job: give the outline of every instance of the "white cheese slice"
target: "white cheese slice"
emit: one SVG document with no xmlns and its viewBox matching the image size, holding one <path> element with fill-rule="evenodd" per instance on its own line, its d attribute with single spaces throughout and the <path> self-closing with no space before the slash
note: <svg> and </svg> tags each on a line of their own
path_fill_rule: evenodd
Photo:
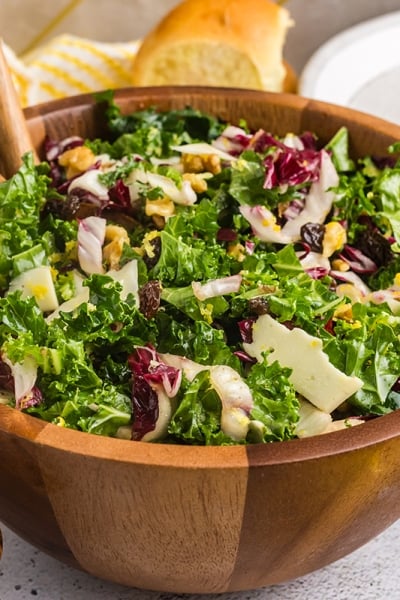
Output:
<svg viewBox="0 0 400 600">
<path fill-rule="evenodd" d="M 56 309 L 59 305 L 52 277 L 51 267 L 46 265 L 30 269 L 22 273 L 12 280 L 9 287 L 8 293 L 20 290 L 22 294 L 22 298 L 34 297 L 40 309 L 44 312 L 52 311 Z"/>
<path fill-rule="evenodd" d="M 259 317 L 253 326 L 253 343 L 243 343 L 245 351 L 260 362 L 264 360 L 263 353 L 271 351 L 267 356 L 268 364 L 278 360 L 280 365 L 292 369 L 290 380 L 297 392 L 307 399 L 318 408 L 326 412 L 330 413 L 349 397 L 361 388 L 363 384 L 362 380 L 356 377 L 346 375 L 331 364 L 328 357 L 323 351 L 322 341 L 299 328 L 290 329 L 273 319 L 270 315 L 266 314 Z"/>
<path fill-rule="evenodd" d="M 127 297 L 130 293 L 134 295 L 138 304 L 139 304 L 139 298 L 138 291 L 139 287 L 138 280 L 138 275 L 137 260 L 133 259 L 125 264 L 122 268 L 118 270 L 114 269 L 109 270 L 106 275 L 110 276 L 115 280 L 119 282 L 122 286 L 121 296 L 122 300 L 126 300 Z"/>
<path fill-rule="evenodd" d="M 131 293 L 135 296 L 137 304 L 139 303 L 138 290 L 138 283 L 137 260 L 133 259 L 125 265 L 119 270 L 110 270 L 105 274 L 122 284 L 121 299 L 126 300 L 128 294 Z M 60 312 L 71 312 L 84 303 L 89 301 L 90 293 L 88 287 L 83 286 L 83 279 L 76 275 L 75 277 L 77 292 L 75 296 L 58 306 L 57 309 L 47 316 L 46 320 L 48 323 L 59 316 Z"/>
<path fill-rule="evenodd" d="M 89 302 L 89 288 L 85 287 L 79 293 L 70 299 L 64 302 L 55 310 L 46 317 L 46 322 L 49 323 L 55 318 L 58 317 L 61 312 L 65 312 L 68 313 L 73 311 L 79 306 L 85 302 Z"/>
</svg>

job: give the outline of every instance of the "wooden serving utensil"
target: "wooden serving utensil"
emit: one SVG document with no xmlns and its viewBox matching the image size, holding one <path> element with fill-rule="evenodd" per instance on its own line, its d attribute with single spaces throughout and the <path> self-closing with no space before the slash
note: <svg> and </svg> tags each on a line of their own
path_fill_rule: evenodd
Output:
<svg viewBox="0 0 400 600">
<path fill-rule="evenodd" d="M 2 40 L 0 38 L 0 173 L 7 179 L 16 173 L 22 162 L 22 158 L 23 154 L 29 151 L 33 152 L 35 162 L 39 162 L 35 151 L 33 147 L 23 112 L 4 53 Z"/>
</svg>

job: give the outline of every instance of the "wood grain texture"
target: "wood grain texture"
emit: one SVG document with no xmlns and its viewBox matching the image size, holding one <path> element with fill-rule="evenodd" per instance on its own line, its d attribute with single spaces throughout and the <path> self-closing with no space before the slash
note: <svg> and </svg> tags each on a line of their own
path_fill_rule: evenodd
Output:
<svg viewBox="0 0 400 600">
<path fill-rule="evenodd" d="M 21 157 L 25 152 L 32 151 L 36 160 L 36 151 L 33 146 L 15 87 L 4 55 L 2 42 L 0 38 L 0 138 L 1 142 L 0 147 L 0 173 L 6 178 L 11 177 L 18 169 L 21 164 Z"/>
<path fill-rule="evenodd" d="M 115 440 L 58 428 L 0 405 L 0 519 L 24 538 L 50 554 L 95 575 L 130 586 L 180 593 L 211 593 L 247 589 L 285 581 L 325 566 L 361 546 L 400 517 L 400 411 L 351 429 L 303 440 L 246 447 L 212 448 L 175 446 Z M 310 130 L 317 133 L 321 142 L 325 144 L 341 125 L 349 127 L 352 155 L 385 154 L 388 144 L 400 138 L 400 127 L 369 116 L 292 95 L 258 92 L 192 88 L 119 90 L 114 97 L 124 112 L 152 105 L 167 109 L 190 105 L 232 121 L 246 117 L 250 126 L 281 134 Z M 30 135 L 40 156 L 46 135 L 56 138 L 77 134 L 104 135 L 103 109 L 89 95 L 31 108 L 25 111 Z"/>
<path fill-rule="evenodd" d="M 273 584 L 293 579 L 332 563 L 363 545 L 399 518 L 400 471 L 398 461 L 400 449 L 400 413 L 396 412 L 383 420 L 369 423 L 358 431 L 344 431 L 308 439 L 306 444 L 299 440 L 265 450 L 259 446 L 248 447 L 249 471 L 248 490 L 240 543 L 235 570 L 230 584 L 233 589 L 246 589 L 249 577 L 256 587 Z"/>
<path fill-rule="evenodd" d="M 109 454 L 99 461 L 97 451 L 79 457 L 79 468 L 75 454 L 56 450 L 49 445 L 41 452 L 40 463 L 50 501 L 65 538 L 79 564 L 90 573 L 127 585 L 167 591 L 190 592 L 222 592 L 229 588 L 238 550 L 246 493 L 248 472 L 245 448 L 220 453 L 217 476 L 212 449 L 167 448 L 161 458 L 158 449 L 142 443 L 137 448 L 127 441 L 120 446 L 121 454 L 118 458 Z M 62 459 L 62 471 L 58 468 Z"/>
</svg>

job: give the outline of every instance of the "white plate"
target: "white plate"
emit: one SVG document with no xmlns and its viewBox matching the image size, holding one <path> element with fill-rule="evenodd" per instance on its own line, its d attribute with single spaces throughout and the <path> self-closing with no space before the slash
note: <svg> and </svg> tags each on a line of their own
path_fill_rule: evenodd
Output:
<svg viewBox="0 0 400 600">
<path fill-rule="evenodd" d="M 333 37 L 316 51 L 305 65 L 299 80 L 299 93 L 303 96 L 354 108 L 400 124 L 400 10 L 359 24 Z"/>
</svg>

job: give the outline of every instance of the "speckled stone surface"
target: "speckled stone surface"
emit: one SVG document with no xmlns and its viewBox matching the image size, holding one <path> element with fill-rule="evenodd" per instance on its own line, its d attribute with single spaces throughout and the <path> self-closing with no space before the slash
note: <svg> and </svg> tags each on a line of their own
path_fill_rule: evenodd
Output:
<svg viewBox="0 0 400 600">
<path fill-rule="evenodd" d="M 215 595 L 187 595 L 145 591 L 127 588 L 96 579 L 66 566 L 40 552 L 24 542 L 3 526 L 4 550 L 0 565 L 0 600 L 213 600 L 400 600 L 400 569 L 398 565 L 398 558 L 400 551 L 400 520 L 379 536 L 350 555 L 323 569 L 291 582 L 262 589 L 244 592 Z"/>
</svg>

